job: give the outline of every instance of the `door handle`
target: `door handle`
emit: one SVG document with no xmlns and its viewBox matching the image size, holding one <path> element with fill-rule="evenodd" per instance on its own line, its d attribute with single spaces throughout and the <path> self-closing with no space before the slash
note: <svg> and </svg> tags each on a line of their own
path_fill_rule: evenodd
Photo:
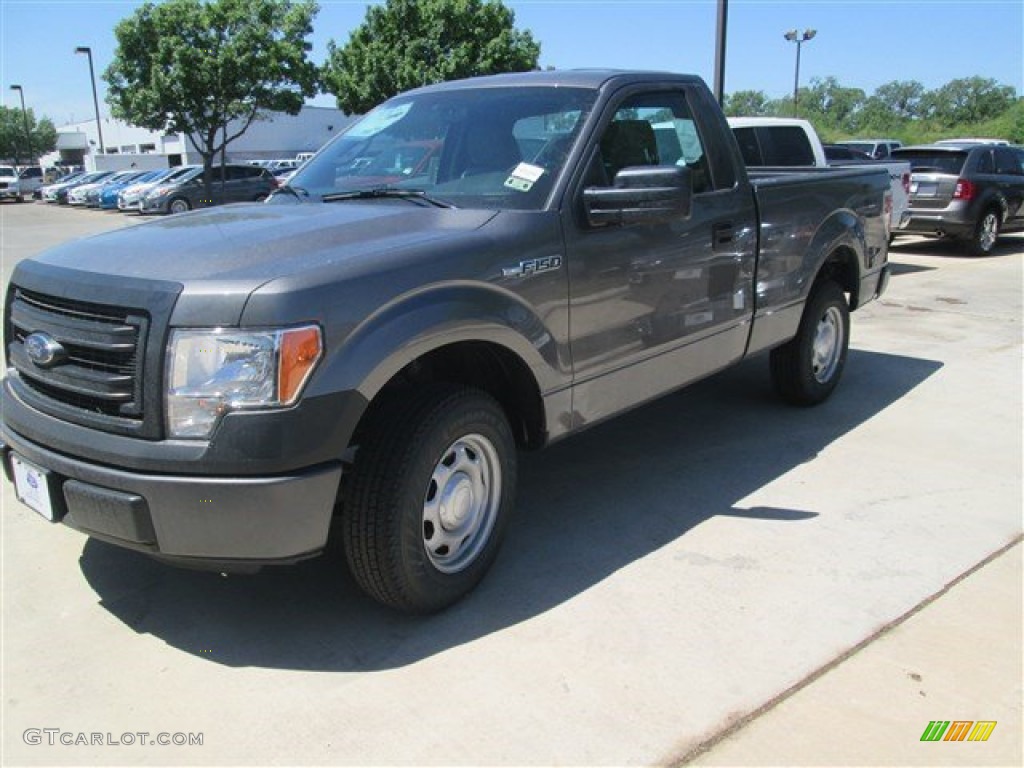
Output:
<svg viewBox="0 0 1024 768">
<path fill-rule="evenodd" d="M 729 244 L 733 242 L 734 236 L 733 226 L 730 222 L 716 223 L 712 227 L 712 244 L 713 248 Z"/>
</svg>

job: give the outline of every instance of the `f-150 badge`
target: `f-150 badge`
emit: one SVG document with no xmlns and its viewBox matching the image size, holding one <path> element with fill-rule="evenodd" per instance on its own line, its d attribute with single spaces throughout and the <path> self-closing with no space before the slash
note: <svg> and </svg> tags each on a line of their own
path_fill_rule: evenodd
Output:
<svg viewBox="0 0 1024 768">
<path fill-rule="evenodd" d="M 553 255 L 551 256 L 522 261 L 517 266 L 502 269 L 503 277 L 509 278 L 514 277 L 525 277 L 560 268 L 562 263 L 562 259 L 561 255 Z"/>
</svg>

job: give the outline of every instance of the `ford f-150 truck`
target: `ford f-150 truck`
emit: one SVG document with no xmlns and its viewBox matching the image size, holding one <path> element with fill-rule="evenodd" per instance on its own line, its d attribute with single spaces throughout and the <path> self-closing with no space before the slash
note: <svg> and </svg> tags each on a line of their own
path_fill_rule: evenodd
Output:
<svg viewBox="0 0 1024 768">
<path fill-rule="evenodd" d="M 4 319 L 6 362 L 0 435 L 4 467 L 20 499 L 49 520 L 173 562 L 229 571 L 300 560 L 323 552 L 330 532 L 339 537 L 354 578 L 371 596 L 398 609 L 424 613 L 448 606 L 475 586 L 492 563 L 512 512 L 518 449 L 536 449 L 750 357 L 768 351 L 773 380 L 782 397 L 802 406 L 823 402 L 838 384 L 848 355 L 849 313 L 880 295 L 887 285 L 887 171 L 870 167 L 748 173 L 724 116 L 700 78 L 673 74 L 584 71 L 495 76 L 431 86 L 394 97 L 350 126 L 266 202 L 199 211 L 69 243 L 17 264 L 7 290 Z M 378 156 L 394 159 L 384 182 L 358 173 Z M 401 148 L 434 146 L 429 163 L 405 162 Z"/>
</svg>

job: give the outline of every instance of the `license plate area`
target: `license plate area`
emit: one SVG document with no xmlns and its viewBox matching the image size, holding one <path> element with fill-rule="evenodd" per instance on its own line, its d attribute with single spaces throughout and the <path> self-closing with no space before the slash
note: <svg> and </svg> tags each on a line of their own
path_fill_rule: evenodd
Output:
<svg viewBox="0 0 1024 768">
<path fill-rule="evenodd" d="M 929 198 L 933 198 L 937 196 L 938 192 L 938 184 L 934 182 L 921 181 L 923 182 L 912 182 L 911 187 L 911 194 L 918 197 Z"/>
<path fill-rule="evenodd" d="M 55 494 L 55 487 L 54 476 L 50 472 L 35 465 L 12 453 L 10 458 L 14 476 L 16 496 L 22 502 L 49 521 L 56 522 L 60 519 L 61 514 L 54 502 Z"/>
</svg>

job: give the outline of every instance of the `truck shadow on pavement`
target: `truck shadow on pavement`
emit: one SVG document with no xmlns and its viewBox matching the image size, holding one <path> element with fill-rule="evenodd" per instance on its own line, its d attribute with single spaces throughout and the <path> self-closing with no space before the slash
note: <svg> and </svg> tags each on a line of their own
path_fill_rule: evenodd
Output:
<svg viewBox="0 0 1024 768">
<path fill-rule="evenodd" d="M 147 633 L 183 651 L 223 665 L 323 671 L 364 671 L 400 668 L 537 616 L 588 590 L 630 564 L 675 541 L 705 520 L 722 515 L 772 521 L 779 525 L 804 525 L 818 516 L 813 510 L 736 508 L 737 502 L 803 463 L 812 461 L 821 450 L 904 396 L 942 367 L 937 361 L 851 350 L 842 385 L 827 404 L 807 410 L 783 405 L 773 394 L 763 356 L 538 453 L 521 455 L 518 502 L 500 558 L 479 588 L 460 604 L 434 617 L 407 617 L 383 608 L 362 595 L 348 574 L 340 552 L 289 567 L 269 568 L 254 576 L 231 576 L 182 570 L 92 539 L 86 543 L 79 565 L 102 606 L 137 633 Z"/>
</svg>

